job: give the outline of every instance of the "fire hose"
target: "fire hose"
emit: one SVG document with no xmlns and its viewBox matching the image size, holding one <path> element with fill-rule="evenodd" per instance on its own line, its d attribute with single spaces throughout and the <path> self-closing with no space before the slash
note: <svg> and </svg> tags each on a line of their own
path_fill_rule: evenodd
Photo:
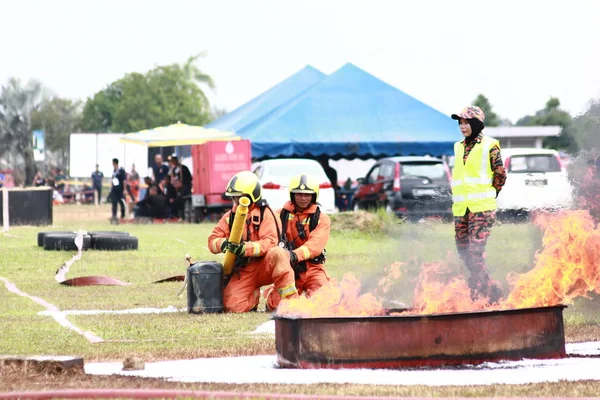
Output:
<svg viewBox="0 0 600 400">
<path fill-rule="evenodd" d="M 247 197 L 241 197 L 238 205 L 236 209 L 234 218 L 230 234 L 228 240 L 233 243 L 238 244 L 240 243 L 242 239 L 243 229 L 251 202 Z M 224 276 L 229 276 L 232 274 L 236 259 L 236 255 L 228 250 L 226 250 L 223 263 L 223 272 Z M 181 296 L 187 285 L 188 276 L 186 275 L 182 285 L 177 294 L 178 297 Z M 186 259 L 191 267 L 193 264 L 190 255 L 186 255 Z"/>
<path fill-rule="evenodd" d="M 248 209 L 251 203 L 247 197 L 241 197 L 236 211 L 229 238 L 228 240 L 232 243 L 239 244 L 242 238 L 244 224 L 248 213 Z M 236 259 L 236 255 L 228 250 L 225 253 L 223 265 L 223 272 L 225 276 L 230 276 L 233 270 Z"/>
</svg>

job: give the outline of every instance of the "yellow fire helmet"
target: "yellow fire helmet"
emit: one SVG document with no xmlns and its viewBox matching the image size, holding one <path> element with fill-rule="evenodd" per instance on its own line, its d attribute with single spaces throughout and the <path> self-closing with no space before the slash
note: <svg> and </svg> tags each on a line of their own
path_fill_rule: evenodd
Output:
<svg viewBox="0 0 600 400">
<path fill-rule="evenodd" d="M 227 186 L 225 193 L 226 196 L 247 196 L 253 204 L 262 199 L 262 189 L 257 175 L 250 171 L 241 171 L 232 177 Z"/>
<path fill-rule="evenodd" d="M 313 199 L 313 203 L 317 203 L 319 192 L 319 185 L 318 181 L 314 177 L 307 174 L 300 174 L 293 177 L 290 182 L 289 188 L 290 196 L 290 200 L 294 203 L 293 193 L 303 193 L 314 194 Z"/>
</svg>

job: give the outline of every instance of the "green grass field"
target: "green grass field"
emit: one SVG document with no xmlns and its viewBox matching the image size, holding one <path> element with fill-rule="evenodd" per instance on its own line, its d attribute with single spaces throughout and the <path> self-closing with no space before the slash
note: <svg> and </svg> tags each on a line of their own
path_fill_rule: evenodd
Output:
<svg viewBox="0 0 600 400">
<path fill-rule="evenodd" d="M 63 310 L 120 310 L 143 307 L 186 307 L 186 296 L 176 297 L 182 282 L 152 284 L 155 280 L 185 273 L 185 255 L 190 254 L 194 260 L 220 259 L 207 251 L 207 238 L 212 228 L 209 224 L 134 225 L 125 223 L 116 227 L 108 224 L 109 208 L 105 206 L 55 206 L 55 224 L 52 228 L 12 227 L 9 236 L 0 235 L 0 276 L 15 284 L 22 291 L 45 300 Z M 165 314 L 133 315 L 77 315 L 68 317 L 73 324 L 104 339 L 102 343 L 92 344 L 79 334 L 61 326 L 50 317 L 36 315 L 43 307 L 26 298 L 10 293 L 0 281 L 0 355 L 82 355 L 87 362 L 101 360 L 120 361 L 127 356 L 136 355 L 147 361 L 172 359 L 240 355 L 275 354 L 274 338 L 267 335 L 247 335 L 259 325 L 269 319 L 270 315 L 263 312 L 242 314 L 190 315 L 184 312 Z M 413 268 L 396 284 L 395 299 L 411 304 L 413 280 L 421 261 L 446 260 L 459 266 L 454 246 L 452 225 L 438 223 L 402 224 L 380 215 L 373 221 L 355 221 L 351 215 L 340 215 L 335 218 L 328 250 L 327 269 L 332 277 L 340 278 L 345 272 L 354 272 L 369 288 L 381 274 L 384 267 L 394 261 L 412 261 Z M 67 287 L 59 284 L 54 279 L 55 270 L 74 253 L 45 251 L 37 245 L 37 232 L 43 230 L 72 230 L 125 230 L 139 238 L 139 251 L 117 252 L 86 251 L 81 259 L 72 266 L 68 278 L 93 275 L 107 275 L 132 284 L 128 286 Z M 535 252 L 539 249 L 541 234 L 535 226 L 504 224 L 495 227 L 488 245 L 488 265 L 495 278 L 504 282 L 508 272 L 525 272 L 532 266 Z M 600 340 L 596 299 L 581 299 L 565 311 L 567 341 Z M 462 391 L 456 388 L 415 388 L 393 393 L 411 395 L 481 395 L 477 387 Z M 552 383 L 494 390 L 493 395 L 542 395 Z M 591 394 L 587 383 L 569 384 L 556 392 L 548 389 L 545 394 L 567 394 L 569 387 L 577 387 L 577 395 Z M 322 393 L 351 394 L 365 392 L 359 386 L 345 385 L 343 390 L 332 385 Z M 377 388 L 372 393 L 386 394 L 392 389 Z M 299 386 L 294 392 L 315 393 L 304 389 Z M 220 385 L 219 389 L 236 387 L 234 385 Z M 266 385 L 253 385 L 259 391 Z"/>
</svg>

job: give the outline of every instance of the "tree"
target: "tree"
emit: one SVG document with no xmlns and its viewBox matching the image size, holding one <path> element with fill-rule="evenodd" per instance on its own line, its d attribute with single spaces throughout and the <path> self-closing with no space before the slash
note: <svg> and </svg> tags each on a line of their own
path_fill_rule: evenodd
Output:
<svg viewBox="0 0 600 400">
<path fill-rule="evenodd" d="M 568 112 L 560 109 L 560 103 L 559 98 L 551 97 L 547 102 L 544 108 L 537 111 L 535 115 L 528 115 L 523 117 L 517 121 L 516 125 L 521 126 L 559 126 L 562 128 L 559 136 L 555 137 L 548 137 L 544 139 L 544 147 L 565 150 L 572 153 L 577 152 L 579 147 L 573 136 L 572 118 Z"/>
<path fill-rule="evenodd" d="M 500 126 L 500 120 L 497 114 L 492 111 L 492 106 L 487 98 L 483 94 L 479 94 L 477 98 L 473 101 L 473 105 L 477 106 L 484 112 L 485 116 L 485 126 L 491 127 Z"/>
<path fill-rule="evenodd" d="M 598 98 L 590 101 L 588 110 L 574 119 L 572 126 L 573 135 L 577 143 L 581 149 L 593 149 L 600 150 L 600 98 Z"/>
<path fill-rule="evenodd" d="M 2 86 L 0 94 L 0 142 L 2 145 L 0 151 L 4 154 L 7 152 L 12 152 L 16 155 L 24 160 L 25 182 L 31 182 L 35 174 L 35 164 L 33 154 L 33 143 L 31 125 L 31 116 L 40 106 L 44 99 L 44 90 L 42 85 L 37 81 L 31 80 L 23 87 L 19 79 L 14 78 L 10 78 L 6 86 Z"/>
<path fill-rule="evenodd" d="M 204 73 L 196 66 L 196 61 L 204 54 L 198 54 L 189 58 L 186 63 L 156 67 L 145 74 L 131 73 L 110 84 L 106 88 L 87 100 L 83 111 L 82 124 L 83 130 L 91 132 L 132 132 L 179 122 L 196 125 L 203 125 L 212 119 L 209 102 L 200 85 L 204 85 L 212 89 L 215 85 L 211 77 Z"/>
<path fill-rule="evenodd" d="M 60 167 L 65 168 L 68 157 L 70 134 L 79 130 L 81 121 L 81 102 L 57 97 L 54 97 L 44 102 L 39 109 L 33 112 L 31 116 L 31 125 L 32 129 L 42 129 L 45 133 L 45 143 L 47 150 L 57 153 L 60 157 Z"/>
</svg>

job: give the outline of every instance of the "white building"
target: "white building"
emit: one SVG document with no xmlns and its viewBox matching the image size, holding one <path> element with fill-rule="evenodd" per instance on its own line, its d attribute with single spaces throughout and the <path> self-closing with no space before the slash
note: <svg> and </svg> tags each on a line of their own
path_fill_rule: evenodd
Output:
<svg viewBox="0 0 600 400">
<path fill-rule="evenodd" d="M 484 134 L 488 136 L 499 140 L 501 148 L 543 148 L 543 139 L 547 137 L 555 137 L 560 135 L 561 131 L 561 126 L 501 126 L 499 127 L 486 127 L 484 130 Z"/>
</svg>

